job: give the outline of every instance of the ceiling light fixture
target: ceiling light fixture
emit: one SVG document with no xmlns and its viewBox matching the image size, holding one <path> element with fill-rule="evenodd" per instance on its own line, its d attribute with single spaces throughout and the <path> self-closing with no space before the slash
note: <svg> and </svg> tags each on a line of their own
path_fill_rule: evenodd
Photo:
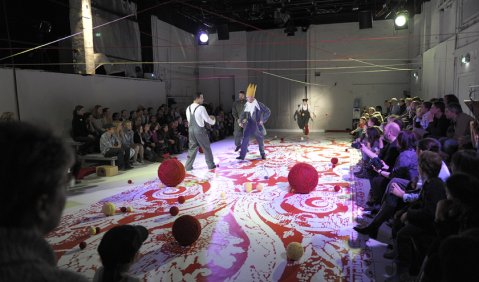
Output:
<svg viewBox="0 0 479 282">
<path fill-rule="evenodd" d="M 470 62 L 470 54 L 468 53 L 464 55 L 461 58 L 461 63 L 464 64 L 469 64 Z"/>
<path fill-rule="evenodd" d="M 409 15 L 407 11 L 400 11 L 396 13 L 396 16 L 394 20 L 394 25 L 396 30 L 407 29 L 408 27 L 408 23 Z"/>
<path fill-rule="evenodd" d="M 198 43 L 200 45 L 208 45 L 209 41 L 209 36 L 207 31 L 201 30 L 200 30 L 197 35 Z"/>
</svg>

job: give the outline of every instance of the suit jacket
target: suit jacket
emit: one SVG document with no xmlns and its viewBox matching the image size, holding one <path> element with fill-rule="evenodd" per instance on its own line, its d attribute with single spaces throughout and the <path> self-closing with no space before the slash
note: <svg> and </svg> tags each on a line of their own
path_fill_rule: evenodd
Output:
<svg viewBox="0 0 479 282">
<path fill-rule="evenodd" d="M 269 108 L 262 103 L 258 101 L 258 103 L 260 107 L 260 109 L 255 109 L 255 114 L 254 112 L 256 122 L 259 123 L 261 120 L 263 123 L 267 123 L 266 122 L 270 116 L 271 112 Z M 250 117 L 251 112 L 245 112 L 243 111 L 240 116 L 240 119 L 243 121 L 245 118 L 248 121 Z"/>
</svg>

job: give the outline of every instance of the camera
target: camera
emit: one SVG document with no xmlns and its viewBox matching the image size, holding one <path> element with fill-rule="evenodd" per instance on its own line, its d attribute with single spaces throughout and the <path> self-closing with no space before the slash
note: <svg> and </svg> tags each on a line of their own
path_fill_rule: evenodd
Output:
<svg viewBox="0 0 479 282">
<path fill-rule="evenodd" d="M 377 170 L 381 169 L 383 166 L 383 164 L 380 158 L 376 157 L 374 159 L 373 157 L 370 161 L 371 166 L 372 166 Z"/>
<path fill-rule="evenodd" d="M 352 147 L 356 149 L 361 149 L 361 143 L 360 141 L 356 141 L 352 143 L 351 146 Z"/>
</svg>

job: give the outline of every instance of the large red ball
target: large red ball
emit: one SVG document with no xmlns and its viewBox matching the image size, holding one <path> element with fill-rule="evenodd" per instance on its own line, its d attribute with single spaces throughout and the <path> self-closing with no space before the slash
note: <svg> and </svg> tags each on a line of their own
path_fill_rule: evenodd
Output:
<svg viewBox="0 0 479 282">
<path fill-rule="evenodd" d="M 298 163 L 292 167 L 288 175 L 288 181 L 293 191 L 297 193 L 307 194 L 311 192 L 317 186 L 319 178 L 318 173 L 314 167 L 309 164 L 305 163 Z"/>
<path fill-rule="evenodd" d="M 169 211 L 172 216 L 176 216 L 179 212 L 179 208 L 175 206 L 171 207 Z"/>
<path fill-rule="evenodd" d="M 195 217 L 188 215 L 183 215 L 176 219 L 172 227 L 172 232 L 174 237 L 181 246 L 186 246 L 190 245 L 196 241 L 199 237 L 201 233 L 201 225 L 199 221 Z"/>
<path fill-rule="evenodd" d="M 338 158 L 334 157 L 331 159 L 331 163 L 334 165 L 336 165 L 338 162 Z"/>
<path fill-rule="evenodd" d="M 169 159 L 162 162 L 158 169 L 158 177 L 162 183 L 169 187 L 175 187 L 183 181 L 185 177 L 185 169 L 183 164 L 176 159 Z"/>
</svg>

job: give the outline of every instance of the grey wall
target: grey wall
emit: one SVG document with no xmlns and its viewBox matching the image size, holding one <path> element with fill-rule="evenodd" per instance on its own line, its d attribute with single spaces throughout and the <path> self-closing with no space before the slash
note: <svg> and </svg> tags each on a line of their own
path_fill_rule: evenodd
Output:
<svg viewBox="0 0 479 282">
<path fill-rule="evenodd" d="M 89 111 L 96 103 L 109 108 L 114 112 L 122 109 L 133 110 L 139 105 L 157 107 L 165 102 L 164 86 L 162 82 L 154 80 L 135 79 L 97 75 L 93 76 L 85 76 L 70 74 L 54 73 L 30 70 L 17 70 L 18 99 L 20 106 L 20 115 L 22 120 L 50 126 L 60 134 L 67 136 L 71 126 L 72 111 L 75 105 L 81 104 Z M 13 101 L 14 95 L 10 69 L 0 69 L 0 82 L 8 87 L 3 88 L 0 103 L 2 111 L 11 111 L 15 110 Z"/>
</svg>

